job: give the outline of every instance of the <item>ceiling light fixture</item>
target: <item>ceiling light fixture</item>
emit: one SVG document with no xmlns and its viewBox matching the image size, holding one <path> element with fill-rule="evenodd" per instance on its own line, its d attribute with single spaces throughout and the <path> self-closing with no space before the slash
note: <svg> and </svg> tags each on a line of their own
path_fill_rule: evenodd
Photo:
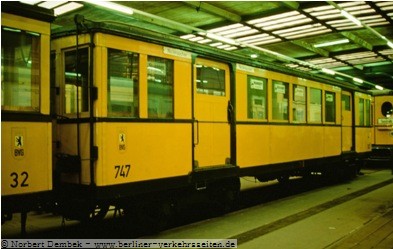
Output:
<svg viewBox="0 0 393 249">
<path fill-rule="evenodd" d="M 130 8 L 123 5 L 122 5 L 107 1 L 97 1 L 87 0 L 84 2 L 88 2 L 92 4 L 96 5 L 113 10 L 127 14 L 131 15 L 134 13 L 133 9 Z"/>
<path fill-rule="evenodd" d="M 349 43 L 349 39 L 343 39 L 339 40 L 328 42 L 317 44 L 314 45 L 315 48 L 316 46 L 316 48 L 329 46 L 341 44 Z"/>
<path fill-rule="evenodd" d="M 354 76 L 353 80 L 358 83 L 363 84 L 363 80 L 355 77 Z"/>
<path fill-rule="evenodd" d="M 46 2 L 39 3 L 38 6 L 48 9 L 52 9 L 59 6 L 60 5 L 62 5 L 66 3 L 68 1 L 44 1 Z"/>
<path fill-rule="evenodd" d="M 383 87 L 379 85 L 375 85 L 375 88 L 379 90 L 384 90 L 384 88 Z"/>
<path fill-rule="evenodd" d="M 207 33 L 206 35 L 208 38 L 223 42 L 233 45 L 239 45 L 235 40 L 221 36 L 217 35 L 213 33 Z"/>
<path fill-rule="evenodd" d="M 321 71 L 327 74 L 331 75 L 335 75 L 335 71 L 334 71 L 330 69 L 324 68 L 323 67 Z"/>
<path fill-rule="evenodd" d="M 341 14 L 354 23 L 358 26 L 362 26 L 362 23 L 357 19 L 353 16 L 344 10 L 341 10 Z"/>
<path fill-rule="evenodd" d="M 83 7 L 83 4 L 78 3 L 74 2 L 70 2 L 64 5 L 61 5 L 61 6 L 54 9 L 54 15 L 57 16 L 61 15 L 63 14 L 77 9 Z"/>
</svg>

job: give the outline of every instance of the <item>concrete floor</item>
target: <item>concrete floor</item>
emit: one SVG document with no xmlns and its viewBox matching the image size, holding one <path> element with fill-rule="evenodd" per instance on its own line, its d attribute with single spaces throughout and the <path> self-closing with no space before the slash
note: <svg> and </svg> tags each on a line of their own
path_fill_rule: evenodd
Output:
<svg viewBox="0 0 393 249">
<path fill-rule="evenodd" d="M 348 248 L 354 247 L 359 248 L 393 248 L 393 228 L 391 220 L 393 216 L 393 176 L 390 170 L 383 170 L 362 175 L 350 182 L 332 186 L 326 187 L 246 209 L 231 213 L 224 216 L 169 230 L 154 236 L 144 237 L 154 239 L 220 239 L 227 238 L 238 239 L 238 248 L 256 249 L 265 248 Z M 354 235 L 360 232 L 364 233 L 368 230 L 375 235 L 368 240 L 368 246 L 364 242 L 364 238 L 370 235 L 368 233 L 357 239 Z M 365 228 L 372 225 L 378 227 L 377 223 L 384 228 L 384 235 L 378 235 L 379 229 L 370 230 Z M 363 247 L 358 247 L 363 240 Z M 249 180 L 248 184 L 253 184 Z"/>
</svg>

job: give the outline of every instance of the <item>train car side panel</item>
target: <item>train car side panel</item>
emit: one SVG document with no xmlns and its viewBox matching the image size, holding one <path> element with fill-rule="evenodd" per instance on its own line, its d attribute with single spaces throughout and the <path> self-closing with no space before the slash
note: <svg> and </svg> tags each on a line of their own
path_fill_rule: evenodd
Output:
<svg viewBox="0 0 393 249">
<path fill-rule="evenodd" d="M 51 152 L 52 154 L 51 145 L 51 123 L 21 122 L 2 122 L 2 126 L 1 130 L 2 134 L 2 172 L 1 176 L 2 180 L 2 187 L 1 191 L 3 196 L 21 194 L 31 193 L 50 190 L 52 187 L 52 176 L 51 165 L 52 161 Z"/>
<path fill-rule="evenodd" d="M 104 123 L 97 123 L 97 130 L 99 134 L 97 137 L 99 152 L 99 159 L 97 162 L 97 186 L 105 186 L 115 184 L 143 181 L 178 176 L 183 176 L 188 174 L 192 167 L 191 151 L 190 147 L 191 141 L 191 123 L 186 124 L 180 123 L 176 124 L 168 123 L 164 124 L 160 123 Z"/>
</svg>

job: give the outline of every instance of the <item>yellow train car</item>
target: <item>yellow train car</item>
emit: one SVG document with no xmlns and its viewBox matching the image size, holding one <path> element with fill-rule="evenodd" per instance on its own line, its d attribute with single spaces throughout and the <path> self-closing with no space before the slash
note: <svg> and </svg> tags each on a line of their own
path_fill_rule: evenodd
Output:
<svg viewBox="0 0 393 249">
<path fill-rule="evenodd" d="M 230 96 L 228 65 L 201 58 L 193 58 L 190 52 L 165 46 L 127 38 L 103 32 L 94 32 L 75 36 L 60 36 L 52 40 L 52 52 L 57 73 L 55 77 L 60 92 L 57 112 L 62 118 L 57 121 L 58 160 L 55 172 L 59 194 L 64 199 L 59 201 L 67 212 L 66 216 L 82 219 L 105 213 L 110 205 L 127 207 L 134 204 L 130 199 L 138 197 L 138 206 L 143 205 L 144 199 L 154 200 L 159 207 L 162 198 L 149 198 L 148 194 L 192 186 L 197 189 L 204 189 L 208 180 L 205 176 L 208 172 L 235 171 L 236 167 L 230 163 L 230 126 L 227 119 L 227 110 Z M 71 191 L 75 200 L 85 200 L 81 208 L 68 201 Z M 234 178 L 235 185 L 239 180 Z"/>
<path fill-rule="evenodd" d="M 373 117 L 374 129 L 373 134 L 374 138 L 372 146 L 372 153 L 368 161 L 369 162 L 377 163 L 382 166 L 388 166 L 392 165 L 393 159 L 393 91 L 379 91 L 374 93 L 374 119 Z"/>
<path fill-rule="evenodd" d="M 237 163 L 241 169 L 242 175 L 254 175 L 261 180 L 269 180 L 274 179 L 285 180 L 292 175 L 306 175 L 315 171 L 334 174 L 338 171 L 344 171 L 343 174 L 354 174 L 359 163 L 356 158 L 360 158 L 371 150 L 370 95 L 341 89 L 340 87 L 316 82 L 311 80 L 239 64 L 236 73 L 237 150 Z M 360 103 L 367 103 L 361 105 L 363 112 L 361 118 L 365 120 L 360 123 L 360 117 L 355 121 L 353 112 L 359 112 Z M 352 167 L 343 166 L 344 161 Z M 355 128 L 354 124 L 360 127 Z"/>
<path fill-rule="evenodd" d="M 285 181 L 291 176 L 307 176 L 316 172 L 333 176 L 347 176 L 355 174 L 363 157 L 371 151 L 372 135 L 371 110 L 372 98 L 368 93 L 347 85 L 282 72 L 254 63 L 247 58 L 200 47 L 177 38 L 156 34 L 133 27 L 131 32 L 126 28 L 97 25 L 78 17 L 76 30 L 55 33 L 52 37 L 52 62 L 56 69 L 56 74 L 53 78 L 59 93 L 57 99 L 56 145 L 55 190 L 63 215 L 68 218 L 85 219 L 103 217 L 111 204 L 139 218 L 146 212 L 155 222 L 191 196 L 204 196 L 220 204 L 233 202 L 240 190 L 239 176 L 254 176 L 262 181 L 274 179 Z"/>
<path fill-rule="evenodd" d="M 38 206 L 52 190 L 52 120 L 50 114 L 50 77 L 49 73 L 50 63 L 50 23 L 53 19 L 53 13 L 41 9 L 38 16 L 35 8 L 26 9 L 14 3 L 2 3 L 1 23 L 2 47 L 2 66 L 1 75 L 2 79 L 1 98 L 1 194 L 2 223 L 12 217 L 12 213 L 22 212 L 22 232 L 24 232 L 27 212 Z"/>
</svg>

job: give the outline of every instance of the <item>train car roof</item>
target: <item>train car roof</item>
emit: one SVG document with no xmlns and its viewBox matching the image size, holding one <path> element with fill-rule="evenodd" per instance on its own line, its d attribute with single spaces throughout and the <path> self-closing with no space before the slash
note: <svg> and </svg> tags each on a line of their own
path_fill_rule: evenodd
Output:
<svg viewBox="0 0 393 249">
<path fill-rule="evenodd" d="M 20 3 L 21 2 L 11 1 L 2 1 L 1 4 L 1 12 L 9 13 L 12 14 L 22 16 L 29 18 L 47 22 L 53 22 L 55 19 L 54 10 L 40 7 L 38 6 L 32 6 Z"/>
</svg>

